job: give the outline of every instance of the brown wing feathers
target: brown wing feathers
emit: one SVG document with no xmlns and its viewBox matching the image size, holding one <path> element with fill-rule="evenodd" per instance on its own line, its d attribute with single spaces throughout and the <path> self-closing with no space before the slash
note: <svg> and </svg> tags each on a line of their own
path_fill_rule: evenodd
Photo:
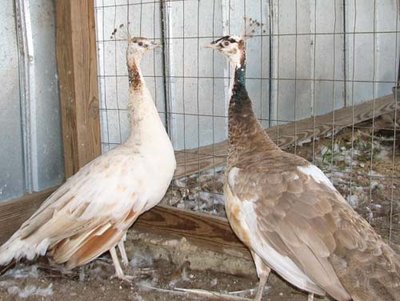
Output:
<svg viewBox="0 0 400 301">
<path fill-rule="evenodd" d="M 136 212 L 131 210 L 126 215 L 120 222 L 109 221 L 99 226 L 98 227 L 65 239 L 51 247 L 50 253 L 55 261 L 58 263 L 62 263 L 67 262 L 67 267 L 71 268 L 85 264 L 111 248 L 119 242 L 125 233 L 125 232 L 134 222 L 138 216 Z"/>
<path fill-rule="evenodd" d="M 101 231 L 98 235 L 97 231 L 93 232 L 73 255 L 68 259 L 67 264 L 67 268 L 73 268 L 73 267 L 85 264 L 111 248 L 113 245 L 117 244 L 124 234 L 125 233 L 114 227 L 109 227 L 106 231 Z"/>
<path fill-rule="evenodd" d="M 399 278 L 400 268 L 398 256 L 390 247 L 386 245 L 367 222 L 356 214 L 336 192 L 316 182 L 310 177 L 296 170 L 289 171 L 289 166 L 285 172 L 277 173 L 271 171 L 276 169 L 271 162 L 263 169 L 263 162 L 257 161 L 259 171 L 255 172 L 252 168 L 241 170 L 232 189 L 243 200 L 258 199 L 255 208 L 258 218 L 258 226 L 263 238 L 281 254 L 288 256 L 312 279 L 322 287 L 330 294 L 340 300 L 341 294 L 341 288 L 342 284 L 355 300 L 400 300 Z M 371 291 L 370 297 L 366 297 L 365 291 Z M 339 280 L 335 283 L 336 273 Z M 256 186 L 249 184 L 256 182 Z M 379 293 L 383 295 L 378 298 Z"/>
</svg>

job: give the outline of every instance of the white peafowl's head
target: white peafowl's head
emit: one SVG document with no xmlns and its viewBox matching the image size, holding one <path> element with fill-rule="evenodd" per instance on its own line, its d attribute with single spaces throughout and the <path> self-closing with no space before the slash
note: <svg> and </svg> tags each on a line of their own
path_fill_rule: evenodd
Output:
<svg viewBox="0 0 400 301">
<path fill-rule="evenodd" d="M 154 41 L 148 39 L 144 37 L 132 37 L 129 33 L 129 28 L 126 28 L 124 24 L 119 24 L 118 28 L 114 28 L 114 30 L 111 35 L 110 39 L 120 39 L 124 40 L 127 39 L 128 43 L 127 51 L 126 53 L 128 62 L 135 58 L 140 60 L 144 53 L 155 48 L 160 47 L 160 45 Z"/>
<path fill-rule="evenodd" d="M 144 53 L 155 48 L 160 47 L 160 45 L 154 41 L 148 39 L 143 37 L 131 37 L 129 40 L 128 44 L 127 55 L 129 57 L 135 56 L 139 58 L 141 58 L 142 57 Z"/>
</svg>

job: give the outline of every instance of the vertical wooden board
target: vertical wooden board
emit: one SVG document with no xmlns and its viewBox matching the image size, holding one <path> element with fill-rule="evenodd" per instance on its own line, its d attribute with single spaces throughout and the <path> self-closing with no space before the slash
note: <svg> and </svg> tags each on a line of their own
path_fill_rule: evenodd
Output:
<svg viewBox="0 0 400 301">
<path fill-rule="evenodd" d="M 93 0 L 73 1 L 61 0 L 56 2 L 56 19 L 57 33 L 56 38 L 58 73 L 59 73 L 61 109 L 64 148 L 65 176 L 68 177 L 75 173 L 84 165 L 100 154 L 100 141 L 99 108 L 97 76 L 97 67 L 94 10 Z"/>
</svg>

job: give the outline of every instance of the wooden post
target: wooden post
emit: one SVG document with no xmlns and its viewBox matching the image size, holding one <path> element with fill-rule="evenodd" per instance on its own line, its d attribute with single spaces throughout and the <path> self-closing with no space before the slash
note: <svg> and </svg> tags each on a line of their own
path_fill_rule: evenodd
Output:
<svg viewBox="0 0 400 301">
<path fill-rule="evenodd" d="M 99 104 L 97 74 L 97 63 L 94 6 L 94 0 L 56 0 L 56 35 L 57 61 L 60 90 L 61 114 L 64 150 L 65 178 L 69 177 L 75 173 L 84 165 L 101 154 L 100 139 Z"/>
</svg>

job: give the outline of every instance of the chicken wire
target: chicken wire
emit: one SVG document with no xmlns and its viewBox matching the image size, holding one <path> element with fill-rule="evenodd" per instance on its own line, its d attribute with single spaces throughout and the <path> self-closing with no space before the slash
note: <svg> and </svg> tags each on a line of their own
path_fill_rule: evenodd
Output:
<svg viewBox="0 0 400 301">
<path fill-rule="evenodd" d="M 400 191 L 399 146 L 396 137 L 398 128 L 397 103 L 392 115 L 374 116 L 369 122 L 355 123 L 357 105 L 392 93 L 392 88 L 398 84 L 399 52 L 399 4 L 396 0 L 353 1 L 235 0 L 172 0 L 168 1 L 136 0 L 96 0 L 96 8 L 99 82 L 101 99 L 101 142 L 103 153 L 123 142 L 129 134 L 128 99 L 128 80 L 125 55 L 126 41 L 121 35 L 111 35 L 122 23 L 132 36 L 144 36 L 162 43 L 163 48 L 145 56 L 142 63 L 142 72 L 175 149 L 183 151 L 220 142 L 227 138 L 227 116 L 230 66 L 221 55 L 202 47 L 213 40 L 227 34 L 241 35 L 244 16 L 252 17 L 265 24 L 247 44 L 247 89 L 253 102 L 255 112 L 264 127 L 268 127 L 290 123 L 306 118 L 312 118 L 345 107 L 353 108 L 353 121 L 351 126 L 339 132 L 335 131 L 335 113 L 330 124 L 333 134 L 290 146 L 289 151 L 304 156 L 322 169 L 353 207 L 360 213 L 388 240 L 400 245 L 399 206 Z M 223 167 L 218 166 L 192 175 L 174 180 L 164 200 L 169 205 L 224 216 L 222 191 Z"/>
</svg>

